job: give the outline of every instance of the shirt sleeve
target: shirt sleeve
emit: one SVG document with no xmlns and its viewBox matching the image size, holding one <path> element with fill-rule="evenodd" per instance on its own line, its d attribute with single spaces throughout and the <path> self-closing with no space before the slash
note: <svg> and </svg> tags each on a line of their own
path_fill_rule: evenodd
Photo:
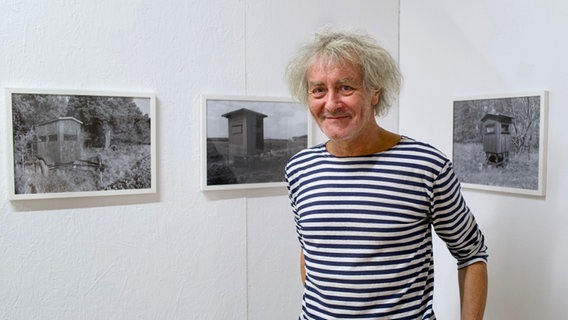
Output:
<svg viewBox="0 0 568 320">
<path fill-rule="evenodd" d="M 460 184 L 454 172 L 451 162 L 448 160 L 434 181 L 431 205 L 431 216 L 434 229 L 437 234 L 446 244 L 451 253 L 457 261 L 458 268 L 462 268 L 480 261 L 487 263 L 488 258 L 487 249 L 484 236 L 477 223 L 474 216 L 467 205 L 463 197 Z"/>
<path fill-rule="evenodd" d="M 300 218 L 295 200 L 295 194 L 294 196 L 291 186 L 290 188 L 290 183 L 288 174 L 288 170 L 286 170 L 285 177 L 285 181 L 287 185 L 288 192 L 288 196 L 291 206 L 295 224 L 296 229 L 296 233 L 299 241 L 302 248 L 304 248 L 304 243 L 302 235 L 300 222 Z"/>
</svg>

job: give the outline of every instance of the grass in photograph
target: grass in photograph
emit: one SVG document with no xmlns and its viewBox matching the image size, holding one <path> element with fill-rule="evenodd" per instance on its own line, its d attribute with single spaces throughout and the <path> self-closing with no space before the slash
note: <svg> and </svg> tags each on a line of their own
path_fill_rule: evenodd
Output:
<svg viewBox="0 0 568 320">
<path fill-rule="evenodd" d="M 490 186 L 494 186 L 534 190 L 538 190 L 538 170 L 539 166 L 538 159 L 538 152 L 530 152 L 519 153 L 511 152 L 509 155 L 509 160 L 504 166 L 498 167 L 486 164 L 486 157 L 481 143 L 454 143 L 453 160 L 456 174 L 462 183 L 476 184 Z"/>
<path fill-rule="evenodd" d="M 151 187 L 151 151 L 149 145 L 131 145 L 118 148 L 89 148 L 84 151 L 84 161 L 76 161 L 69 164 L 43 169 L 48 171 L 42 172 L 38 162 L 24 165 L 18 164 L 15 168 L 15 178 L 16 194 L 54 193 L 65 192 L 77 192 L 110 190 L 143 189 Z M 95 162 L 101 166 L 94 166 Z"/>
</svg>

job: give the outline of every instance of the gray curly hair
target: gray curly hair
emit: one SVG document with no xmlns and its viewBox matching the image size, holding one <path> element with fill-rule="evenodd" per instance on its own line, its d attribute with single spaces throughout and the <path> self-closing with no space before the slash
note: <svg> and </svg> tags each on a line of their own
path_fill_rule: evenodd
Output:
<svg viewBox="0 0 568 320">
<path fill-rule="evenodd" d="M 325 29 L 315 34 L 313 42 L 302 47 L 297 54 L 291 59 L 286 68 L 286 75 L 291 95 L 306 106 L 308 102 L 308 86 L 306 76 L 307 71 L 317 58 L 323 58 L 329 65 L 349 63 L 360 67 L 362 72 L 364 85 L 369 90 L 380 90 L 380 97 L 378 103 L 374 106 L 376 115 L 383 117 L 399 95 L 402 79 L 398 65 L 391 55 L 370 36 L 362 33 L 334 31 L 330 29 Z"/>
</svg>

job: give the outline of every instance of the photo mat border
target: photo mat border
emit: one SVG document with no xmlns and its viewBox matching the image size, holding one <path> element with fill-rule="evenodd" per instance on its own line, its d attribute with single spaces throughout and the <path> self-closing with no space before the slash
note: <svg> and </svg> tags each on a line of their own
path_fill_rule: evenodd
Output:
<svg viewBox="0 0 568 320">
<path fill-rule="evenodd" d="M 285 181 L 277 182 L 240 183 L 218 184 L 209 184 L 208 162 L 207 146 L 208 142 L 208 129 L 210 125 L 207 118 L 208 114 L 208 102 L 223 101 L 231 103 L 236 103 L 240 102 L 245 103 L 278 103 L 299 105 L 304 108 L 305 113 L 299 120 L 306 122 L 306 129 L 307 141 L 304 149 L 313 145 L 313 135 L 312 131 L 313 126 L 311 118 L 307 108 L 291 98 L 264 96 L 245 96 L 217 94 L 202 94 L 200 97 L 201 136 L 200 138 L 201 142 L 201 191 L 208 191 L 237 190 L 249 189 L 272 188 L 285 188 L 286 184 Z"/>
<path fill-rule="evenodd" d="M 456 125 L 455 120 L 456 112 L 455 107 L 457 102 L 481 100 L 488 100 L 507 99 L 527 97 L 538 97 L 539 103 L 539 120 L 538 118 L 539 130 L 538 171 L 537 184 L 536 189 L 528 189 L 520 187 L 494 186 L 489 184 L 461 182 L 461 186 L 466 189 L 478 190 L 529 196 L 544 197 L 546 194 L 546 173 L 547 151 L 548 107 L 548 102 L 549 90 L 540 90 L 538 91 L 527 91 L 511 93 L 500 93 L 492 94 L 457 97 L 453 99 L 452 107 L 453 117 L 452 137 L 453 161 L 455 167 L 455 131 Z"/>
<path fill-rule="evenodd" d="M 81 90 L 49 89 L 23 88 L 7 87 L 5 90 L 8 115 L 6 120 L 9 137 L 8 148 L 8 154 L 11 159 L 8 161 L 9 169 L 9 187 L 8 198 L 10 201 L 15 200 L 30 200 L 53 199 L 79 198 L 135 195 L 153 194 L 157 193 L 157 141 L 156 137 L 157 131 L 156 126 L 157 122 L 156 115 L 156 96 L 152 93 L 113 91 Z M 48 95 L 63 96 L 115 97 L 149 99 L 149 106 L 148 115 L 150 119 L 150 168 L 151 184 L 150 188 L 136 189 L 112 190 L 76 191 L 45 193 L 25 193 L 27 194 L 16 193 L 15 170 L 16 163 L 15 158 L 14 139 L 13 104 L 12 98 L 14 94 Z"/>
</svg>

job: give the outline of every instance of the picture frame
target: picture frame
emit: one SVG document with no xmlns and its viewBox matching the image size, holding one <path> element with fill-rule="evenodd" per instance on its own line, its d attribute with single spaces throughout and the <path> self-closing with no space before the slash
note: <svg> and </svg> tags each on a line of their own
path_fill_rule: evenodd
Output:
<svg viewBox="0 0 568 320">
<path fill-rule="evenodd" d="M 453 163 L 457 177 L 465 188 L 541 197 L 545 197 L 546 177 L 548 97 L 548 91 L 523 92 L 510 94 L 498 94 L 458 98 L 453 100 Z"/>
<path fill-rule="evenodd" d="M 9 144 L 11 160 L 9 200 L 21 200 L 107 196 L 156 193 L 156 100 L 154 94 L 84 91 L 6 88 L 6 94 L 9 113 L 7 126 L 11 135 Z"/>
<path fill-rule="evenodd" d="M 203 94 L 201 98 L 201 163 L 201 191 L 285 187 L 284 168 L 289 158 L 301 150 L 311 145 L 312 127 L 307 108 L 298 102 L 286 98 L 272 97 L 217 95 Z"/>
</svg>

